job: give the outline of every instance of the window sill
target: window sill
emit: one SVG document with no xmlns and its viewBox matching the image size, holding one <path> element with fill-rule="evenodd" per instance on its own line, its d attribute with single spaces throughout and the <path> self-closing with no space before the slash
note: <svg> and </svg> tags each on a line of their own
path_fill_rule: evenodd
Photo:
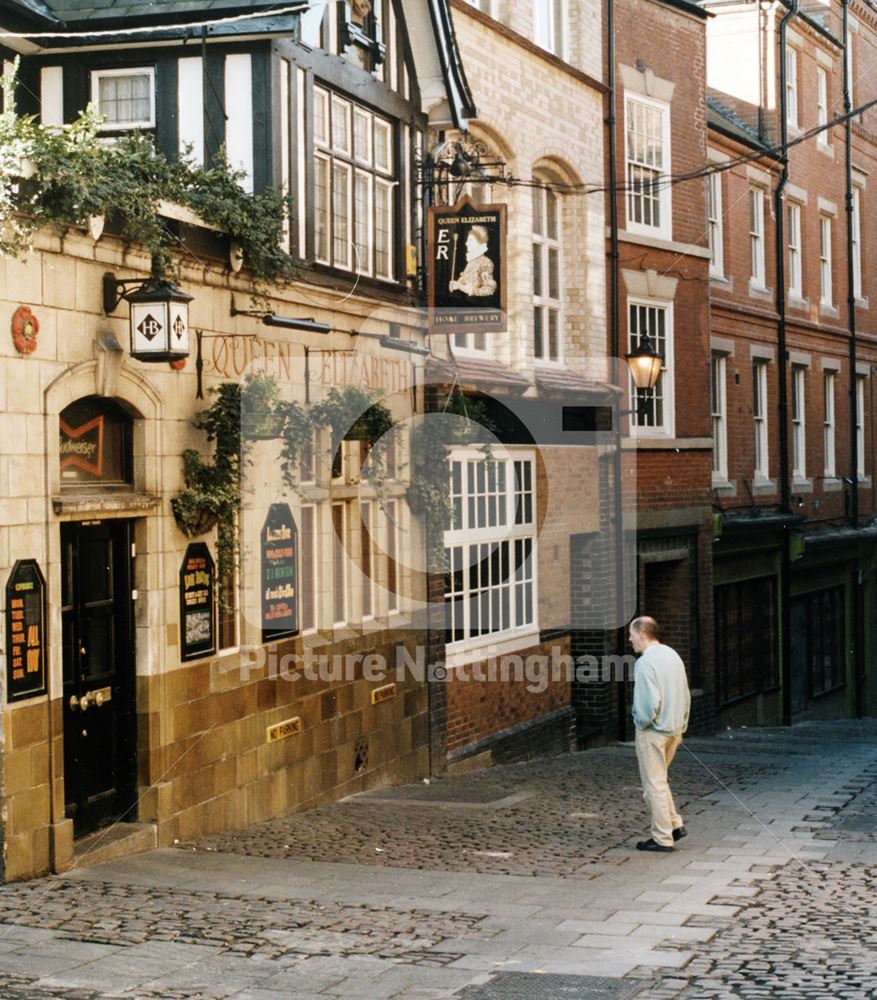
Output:
<svg viewBox="0 0 877 1000">
<path fill-rule="evenodd" d="M 450 669 L 471 664 L 491 658 L 499 657 L 539 644 L 540 636 L 538 628 L 534 627 L 527 631 L 504 639 L 492 638 L 488 640 L 465 640 L 459 644 L 461 648 L 454 649 L 452 643 L 446 647 L 445 666 Z"/>
<path fill-rule="evenodd" d="M 856 308 L 866 310 L 869 308 L 869 299 L 866 297 L 860 297 L 855 297 L 855 304 Z"/>
<path fill-rule="evenodd" d="M 681 438 L 669 436 L 662 437 L 656 436 L 640 437 L 632 434 L 625 442 L 626 447 L 634 447 L 640 450 L 659 450 L 678 451 L 711 450 L 713 445 L 712 437 L 703 437 Z"/>
<path fill-rule="evenodd" d="M 859 475 L 857 481 L 857 485 L 862 488 L 870 489 L 872 484 L 871 476 L 865 476 Z"/>
<path fill-rule="evenodd" d="M 840 315 L 840 311 L 838 307 L 830 304 L 820 303 L 819 310 L 819 316 L 834 319 L 838 319 Z"/>
<path fill-rule="evenodd" d="M 756 475 L 753 481 L 752 486 L 753 495 L 762 496 L 775 495 L 777 491 L 776 481 L 759 475 Z"/>
<path fill-rule="evenodd" d="M 804 477 L 800 477 L 793 475 L 791 486 L 792 489 L 803 493 L 811 493 L 813 490 L 813 482 L 811 479 Z"/>
<path fill-rule="evenodd" d="M 794 309 L 802 311 L 809 312 L 810 306 L 809 300 L 790 292 L 788 299 L 788 306 Z"/>
<path fill-rule="evenodd" d="M 751 297 L 766 301 L 772 301 L 773 294 L 772 290 L 761 284 L 753 281 L 750 278 L 749 287 L 749 293 Z"/>
<path fill-rule="evenodd" d="M 839 492 L 842 488 L 842 481 L 839 477 L 833 476 L 827 476 L 823 478 L 822 485 L 823 492 L 827 493 L 832 492 Z"/>
<path fill-rule="evenodd" d="M 711 483 L 712 489 L 721 495 L 727 497 L 736 497 L 737 493 L 737 488 L 736 481 L 731 481 L 724 478 L 714 476 Z"/>
<path fill-rule="evenodd" d="M 729 288 L 732 287 L 732 282 L 730 277 L 722 273 L 710 271 L 709 274 L 709 278 L 711 283 Z"/>
<path fill-rule="evenodd" d="M 161 503 L 161 496 L 132 491 L 126 492 L 110 492 L 105 493 L 89 492 L 74 492 L 53 496 L 52 501 L 54 512 L 59 515 L 73 514 L 106 513 L 116 514 L 129 512 L 140 513 L 156 509 Z"/>
<path fill-rule="evenodd" d="M 819 152 L 833 160 L 835 157 L 833 145 L 823 142 L 817 141 L 816 147 Z"/>
</svg>

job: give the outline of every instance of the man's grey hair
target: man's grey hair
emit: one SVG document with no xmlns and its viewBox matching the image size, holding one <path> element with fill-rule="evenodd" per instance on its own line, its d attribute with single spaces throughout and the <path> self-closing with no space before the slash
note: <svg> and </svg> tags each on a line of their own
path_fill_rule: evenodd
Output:
<svg viewBox="0 0 877 1000">
<path fill-rule="evenodd" d="M 659 640 L 660 636 L 660 628 L 657 622 L 652 618 L 648 616 L 641 616 L 633 620 L 629 626 L 632 630 L 650 639 Z"/>
</svg>

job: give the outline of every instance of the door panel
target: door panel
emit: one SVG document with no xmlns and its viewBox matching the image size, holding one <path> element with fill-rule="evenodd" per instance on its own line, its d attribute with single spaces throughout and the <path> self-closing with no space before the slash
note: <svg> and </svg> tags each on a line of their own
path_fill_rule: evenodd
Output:
<svg viewBox="0 0 877 1000">
<path fill-rule="evenodd" d="M 121 521 L 62 524 L 62 601 L 65 792 L 67 815 L 73 818 L 76 837 L 122 817 L 133 803 L 134 777 L 134 669 L 131 603 L 130 523 Z"/>
</svg>

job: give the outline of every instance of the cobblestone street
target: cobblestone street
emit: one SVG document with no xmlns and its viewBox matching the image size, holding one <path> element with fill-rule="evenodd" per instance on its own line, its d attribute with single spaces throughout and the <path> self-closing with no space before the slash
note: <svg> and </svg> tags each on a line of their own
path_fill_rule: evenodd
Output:
<svg viewBox="0 0 877 1000">
<path fill-rule="evenodd" d="M 871 998 L 877 990 L 877 846 L 875 842 L 877 723 L 849 722 L 799 725 L 790 730 L 744 730 L 687 742 L 674 767 L 674 788 L 690 834 L 671 856 L 642 855 L 632 848 L 646 826 L 632 746 L 617 746 L 402 788 L 384 789 L 242 831 L 68 872 L 63 876 L 0 887 L 0 1000 L 129 998 L 291 1000 L 320 997 L 488 1000 L 523 997 L 617 1000 L 624 998 Z"/>
</svg>

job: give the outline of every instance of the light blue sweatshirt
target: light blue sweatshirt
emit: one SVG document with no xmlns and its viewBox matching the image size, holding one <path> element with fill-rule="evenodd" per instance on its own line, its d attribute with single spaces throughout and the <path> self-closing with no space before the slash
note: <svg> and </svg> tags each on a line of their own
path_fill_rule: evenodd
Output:
<svg viewBox="0 0 877 1000">
<path fill-rule="evenodd" d="M 633 704 L 633 719 L 638 730 L 651 729 L 656 732 L 668 735 L 683 734 L 687 727 L 690 709 L 690 694 L 684 664 L 678 654 L 670 647 L 660 643 L 648 647 L 636 662 Z"/>
</svg>

